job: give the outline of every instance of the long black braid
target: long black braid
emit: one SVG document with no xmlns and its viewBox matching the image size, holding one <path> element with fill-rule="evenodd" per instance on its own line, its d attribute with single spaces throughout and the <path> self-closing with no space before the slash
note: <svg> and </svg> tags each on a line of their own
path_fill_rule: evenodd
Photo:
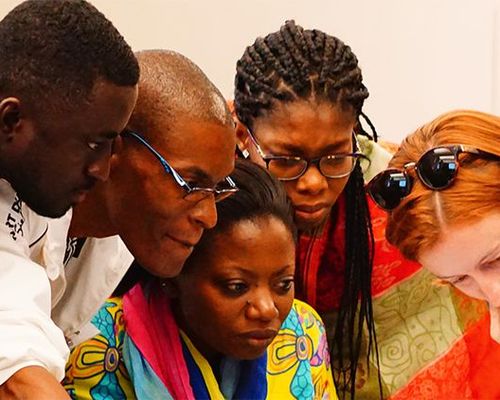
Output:
<svg viewBox="0 0 500 400">
<path fill-rule="evenodd" d="M 362 112 L 363 103 L 369 94 L 362 82 L 362 76 L 357 59 L 349 47 L 337 38 L 316 30 L 305 30 L 293 21 L 287 21 L 279 31 L 257 39 L 253 45 L 248 47 L 242 57 L 237 63 L 237 72 L 235 80 L 235 108 L 239 120 L 252 130 L 255 120 L 271 112 L 276 104 L 301 99 L 323 101 L 354 111 L 356 122 L 356 133 L 371 137 L 364 129 L 359 118 L 364 117 L 376 140 L 376 133 L 371 122 Z M 362 171 L 358 163 L 346 186 L 346 234 L 344 287 L 332 347 L 336 385 L 343 399 L 348 394 L 354 399 L 356 372 L 360 355 L 363 326 L 367 326 L 369 333 L 367 355 L 374 349 L 378 365 L 378 356 L 371 298 L 371 278 L 374 242 L 368 206 L 364 192 Z"/>
</svg>

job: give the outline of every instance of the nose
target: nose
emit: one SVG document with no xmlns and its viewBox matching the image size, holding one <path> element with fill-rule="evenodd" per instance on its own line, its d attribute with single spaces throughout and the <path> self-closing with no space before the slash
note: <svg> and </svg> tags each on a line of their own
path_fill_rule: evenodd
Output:
<svg viewBox="0 0 500 400">
<path fill-rule="evenodd" d="M 217 214 L 214 195 L 210 194 L 205 198 L 199 201 L 193 208 L 192 212 L 191 217 L 195 224 L 200 225 L 204 229 L 210 229 L 214 227 L 217 221 Z"/>
<path fill-rule="evenodd" d="M 87 175 L 96 179 L 100 181 L 104 181 L 108 179 L 110 171 L 110 167 L 111 151 L 101 155 L 90 163 L 87 168 Z"/>
<path fill-rule="evenodd" d="M 479 281 L 478 280 L 479 287 L 482 293 L 485 300 L 489 303 L 490 307 L 495 308 L 500 308 L 500 282 L 496 279 L 491 279 L 491 277 L 485 277 Z"/>
<path fill-rule="evenodd" d="M 251 300 L 247 303 L 246 314 L 249 319 L 258 320 L 268 322 L 273 320 L 279 316 L 279 311 L 276 306 L 274 299 L 271 293 L 267 290 L 260 290 L 252 296 Z"/>
<path fill-rule="evenodd" d="M 319 194 L 324 190 L 328 189 L 328 182 L 326 177 L 322 175 L 318 168 L 316 164 L 311 164 L 307 169 L 303 175 L 299 178 L 296 185 L 297 191 L 302 192 L 307 192 L 311 194 Z"/>
<path fill-rule="evenodd" d="M 490 314 L 490 335 L 495 341 L 500 343 L 500 309 L 496 307 L 492 307 L 490 304 L 489 308 Z"/>
</svg>

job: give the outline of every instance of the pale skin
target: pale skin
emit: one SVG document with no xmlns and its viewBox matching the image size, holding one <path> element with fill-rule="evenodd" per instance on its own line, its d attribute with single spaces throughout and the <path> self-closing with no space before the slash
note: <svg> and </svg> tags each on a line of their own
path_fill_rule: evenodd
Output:
<svg viewBox="0 0 500 400">
<path fill-rule="evenodd" d="M 494 212 L 480 219 L 457 226 L 450 226 L 444 229 L 439 242 L 432 248 L 421 252 L 418 261 L 439 278 L 453 285 L 469 296 L 486 301 L 489 305 L 491 317 L 491 337 L 500 343 L 500 212 Z"/>
</svg>

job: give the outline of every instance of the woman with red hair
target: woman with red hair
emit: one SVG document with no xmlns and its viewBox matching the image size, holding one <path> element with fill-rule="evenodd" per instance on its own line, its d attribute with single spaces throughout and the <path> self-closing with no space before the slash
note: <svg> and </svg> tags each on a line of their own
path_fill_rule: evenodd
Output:
<svg viewBox="0 0 500 400">
<path fill-rule="evenodd" d="M 500 117 L 474 111 L 455 111 L 443 115 L 423 126 L 405 139 L 389 164 L 389 168 L 374 177 L 368 186 L 368 191 L 377 204 L 390 212 L 385 236 L 408 258 L 417 261 L 438 277 L 439 282 L 452 286 L 469 296 L 486 301 L 491 317 L 473 301 L 468 301 L 469 309 L 462 313 L 469 319 L 475 314 L 469 328 L 454 346 L 467 346 L 470 357 L 460 367 L 469 369 L 472 382 L 473 398 L 498 398 L 500 394 L 496 380 L 496 372 L 500 355 L 500 346 L 481 331 L 490 331 L 493 339 L 500 343 Z M 455 305 L 458 311 L 465 298 L 456 297 Z M 475 306 L 476 312 L 471 314 L 471 306 Z"/>
</svg>

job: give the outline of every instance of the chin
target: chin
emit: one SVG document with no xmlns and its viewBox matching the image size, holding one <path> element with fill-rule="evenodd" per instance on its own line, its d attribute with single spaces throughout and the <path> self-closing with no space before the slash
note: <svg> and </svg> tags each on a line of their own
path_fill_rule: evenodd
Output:
<svg viewBox="0 0 500 400">
<path fill-rule="evenodd" d="M 184 260 L 180 262 L 176 262 L 170 259 L 168 264 L 155 265 L 155 263 L 141 263 L 142 266 L 151 274 L 157 277 L 162 278 L 173 278 L 179 275 L 183 268 L 184 264 Z M 162 257 L 156 258 L 161 259 Z"/>
<path fill-rule="evenodd" d="M 64 216 L 70 209 L 73 205 L 72 204 L 61 206 L 57 208 L 52 204 L 49 206 L 45 206 L 35 203 L 32 204 L 26 201 L 25 202 L 30 208 L 32 210 L 39 215 L 50 218 L 60 218 Z"/>
<path fill-rule="evenodd" d="M 267 349 L 267 347 L 260 351 L 257 351 L 254 349 L 246 351 L 243 351 L 238 354 L 230 354 L 229 356 L 239 360 L 254 360 L 260 357 L 266 353 Z"/>
<path fill-rule="evenodd" d="M 322 218 L 315 221 L 308 220 L 304 220 L 300 218 L 295 218 L 295 222 L 297 227 L 299 231 L 304 232 L 316 232 L 317 230 L 322 228 L 325 224 L 328 218 L 329 214 L 326 214 L 328 215 L 322 217 Z"/>
</svg>

